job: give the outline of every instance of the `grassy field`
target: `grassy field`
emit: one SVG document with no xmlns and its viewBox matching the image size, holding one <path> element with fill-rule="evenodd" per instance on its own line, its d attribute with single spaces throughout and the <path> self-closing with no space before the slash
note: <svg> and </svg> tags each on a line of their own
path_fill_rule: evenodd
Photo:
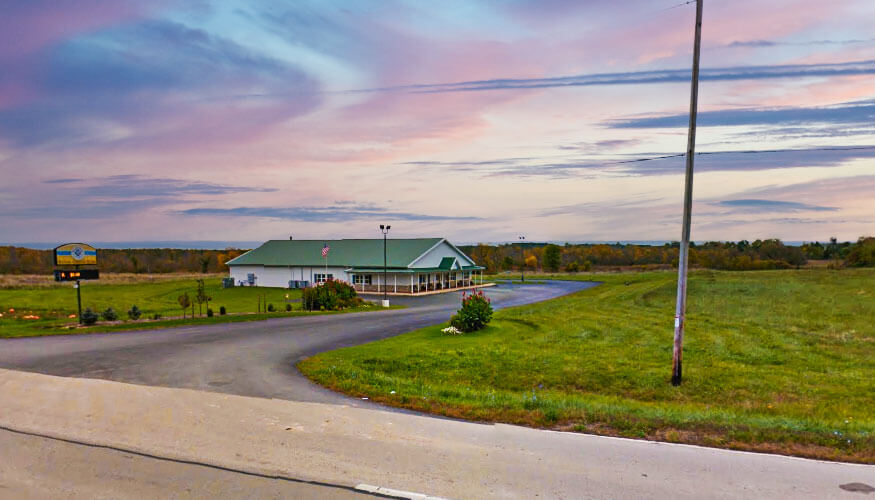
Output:
<svg viewBox="0 0 875 500">
<path fill-rule="evenodd" d="M 495 421 L 558 429 L 831 459 L 875 463 L 875 270 L 806 269 L 789 271 L 724 272 L 696 271 L 690 277 L 683 385 L 677 389 L 669 385 L 676 276 L 674 272 L 584 275 L 569 278 L 604 281 L 599 287 L 539 304 L 499 311 L 489 327 L 472 335 L 448 336 L 440 332 L 441 325 L 365 345 L 319 354 L 300 363 L 299 368 L 314 381 L 339 391 L 396 406 L 481 421 Z"/>
<path fill-rule="evenodd" d="M 117 312 L 120 319 L 127 320 L 127 312 L 134 304 L 143 311 L 142 320 L 138 322 L 123 321 L 115 324 L 98 323 L 95 327 L 70 329 L 78 321 L 74 316 L 77 312 L 76 293 L 71 283 L 55 283 L 43 277 L 6 277 L 0 290 L 0 337 L 11 337 L 122 330 L 134 328 L 158 328 L 183 325 L 235 321 L 247 321 L 294 314 L 319 314 L 300 311 L 300 291 L 269 288 L 237 287 L 226 289 L 221 288 L 221 277 L 214 275 L 157 275 L 153 279 L 143 275 L 108 275 L 100 280 L 83 282 L 81 291 L 83 311 L 87 306 L 98 312 L 112 306 Z M 198 278 L 204 278 L 206 294 L 212 297 L 210 304 L 216 315 L 212 318 L 177 319 L 183 313 L 176 299 L 186 291 L 194 301 Z M 273 304 L 278 312 L 254 315 L 258 308 L 259 294 L 267 304 Z M 229 315 L 221 318 L 218 314 L 221 306 L 225 307 Z M 155 314 L 162 316 L 160 321 L 143 321 Z M 293 313 L 285 312 L 286 303 L 291 303 Z M 372 308 L 359 308 L 354 311 L 367 310 Z"/>
</svg>

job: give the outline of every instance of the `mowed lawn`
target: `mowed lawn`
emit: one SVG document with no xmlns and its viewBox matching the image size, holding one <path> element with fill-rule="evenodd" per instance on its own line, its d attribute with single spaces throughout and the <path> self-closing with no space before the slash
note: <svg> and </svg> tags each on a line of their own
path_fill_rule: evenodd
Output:
<svg viewBox="0 0 875 500">
<path fill-rule="evenodd" d="M 598 287 L 547 302 L 497 312 L 491 325 L 478 333 L 456 336 L 441 334 L 439 325 L 370 344 L 323 353 L 303 361 L 298 366 L 309 378 L 332 389 L 392 405 L 456 417 L 559 429 L 841 460 L 875 463 L 875 269 L 845 270 L 807 269 L 783 271 L 727 272 L 698 271 L 691 274 L 688 299 L 688 320 L 684 349 L 684 383 L 677 388 L 670 385 L 676 273 L 666 272 L 568 277 L 604 281 Z"/>
<path fill-rule="evenodd" d="M 69 316 L 77 313 L 76 292 L 71 283 L 46 285 L 41 283 L 33 286 L 12 286 L 0 287 L 0 337 L 29 336 L 72 332 L 64 327 L 79 321 Z M 183 316 L 177 298 L 187 292 L 193 303 L 197 292 L 196 278 L 188 276 L 179 280 L 165 277 L 152 281 L 144 277 L 133 283 L 102 283 L 98 281 L 82 282 L 82 309 L 89 307 L 97 313 L 113 306 L 121 319 L 128 320 L 127 311 L 135 304 L 143 313 L 141 318 L 146 319 L 158 314 L 166 320 L 157 325 L 151 322 L 137 322 L 138 327 L 173 326 L 183 322 L 178 320 L 166 321 L 169 317 Z M 250 314 L 245 317 L 218 317 L 220 307 L 224 305 L 229 315 L 257 312 L 260 299 L 273 304 L 279 315 L 285 311 L 286 301 L 300 300 L 301 291 L 269 288 L 237 287 L 226 289 L 221 288 L 221 278 L 212 275 L 205 277 L 205 293 L 213 298 L 208 305 L 216 315 L 209 322 L 233 320 L 253 319 Z M 131 328 L 133 324 L 108 326 L 99 324 L 89 329 L 98 331 Z M 292 303 L 293 311 L 300 311 L 300 302 Z M 200 309 L 206 315 L 206 304 Z M 34 315 L 39 319 L 24 319 Z M 191 315 L 191 307 L 186 314 Z"/>
</svg>

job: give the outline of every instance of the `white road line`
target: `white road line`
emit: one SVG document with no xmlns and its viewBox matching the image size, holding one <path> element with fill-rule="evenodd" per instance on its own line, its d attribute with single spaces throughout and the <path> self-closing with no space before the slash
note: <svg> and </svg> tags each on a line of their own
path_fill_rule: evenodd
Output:
<svg viewBox="0 0 875 500">
<path fill-rule="evenodd" d="M 413 500 L 450 500 L 442 497 L 431 496 L 419 493 L 370 485 L 362 483 L 356 486 L 355 489 L 366 492 L 380 494 Z"/>
</svg>

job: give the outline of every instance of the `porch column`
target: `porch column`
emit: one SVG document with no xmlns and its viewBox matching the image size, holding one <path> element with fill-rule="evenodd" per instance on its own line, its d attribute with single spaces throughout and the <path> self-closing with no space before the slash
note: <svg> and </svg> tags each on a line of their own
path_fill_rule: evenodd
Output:
<svg viewBox="0 0 875 500">
<path fill-rule="evenodd" d="M 397 293 L 397 273 L 394 273 L 393 277 L 394 283 L 394 293 Z"/>
</svg>

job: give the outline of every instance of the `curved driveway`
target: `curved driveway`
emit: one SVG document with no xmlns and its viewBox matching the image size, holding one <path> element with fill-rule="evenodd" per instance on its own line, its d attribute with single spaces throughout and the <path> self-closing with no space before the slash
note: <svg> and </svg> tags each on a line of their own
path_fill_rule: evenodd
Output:
<svg viewBox="0 0 875 500">
<path fill-rule="evenodd" d="M 0 341 L 0 367 L 62 376 L 103 379 L 146 385 L 182 388 L 288 400 L 362 405 L 363 402 L 334 393 L 313 384 L 301 375 L 294 366 L 297 361 L 320 352 L 369 342 L 446 321 L 459 305 L 459 292 L 420 297 L 393 297 L 391 302 L 407 305 L 405 309 L 363 313 L 283 318 L 260 321 L 134 332 L 7 339 Z M 541 285 L 502 285 L 485 289 L 496 309 L 537 302 L 592 287 L 596 283 L 549 281 Z"/>
</svg>

